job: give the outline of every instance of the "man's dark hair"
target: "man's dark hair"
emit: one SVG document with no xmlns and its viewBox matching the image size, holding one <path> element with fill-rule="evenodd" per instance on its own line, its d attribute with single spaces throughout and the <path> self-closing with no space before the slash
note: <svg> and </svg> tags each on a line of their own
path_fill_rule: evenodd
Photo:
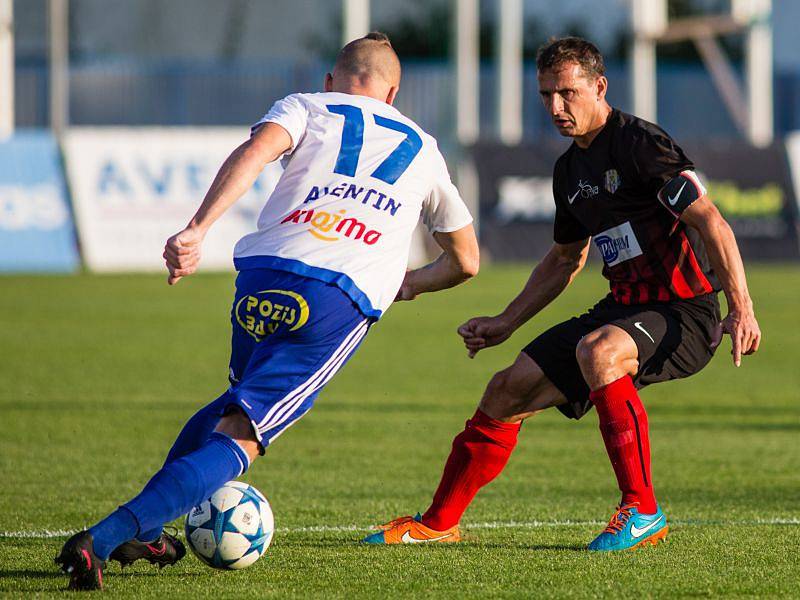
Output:
<svg viewBox="0 0 800 600">
<path fill-rule="evenodd" d="M 567 37 L 559 39 L 552 38 L 545 44 L 538 49 L 536 60 L 538 72 L 557 69 L 568 63 L 576 63 L 580 66 L 586 77 L 593 79 L 605 75 L 605 68 L 602 56 L 597 47 L 589 41 L 576 37 Z"/>
</svg>

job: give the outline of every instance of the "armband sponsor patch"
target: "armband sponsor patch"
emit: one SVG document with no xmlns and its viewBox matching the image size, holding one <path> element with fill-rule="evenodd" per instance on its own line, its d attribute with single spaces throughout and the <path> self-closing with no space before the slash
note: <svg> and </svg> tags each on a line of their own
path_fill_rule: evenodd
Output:
<svg viewBox="0 0 800 600">
<path fill-rule="evenodd" d="M 695 201 L 706 194 L 706 190 L 695 172 L 691 170 L 686 170 L 670 180 L 662 187 L 658 194 L 659 199 L 674 215 L 679 215 Z"/>
</svg>

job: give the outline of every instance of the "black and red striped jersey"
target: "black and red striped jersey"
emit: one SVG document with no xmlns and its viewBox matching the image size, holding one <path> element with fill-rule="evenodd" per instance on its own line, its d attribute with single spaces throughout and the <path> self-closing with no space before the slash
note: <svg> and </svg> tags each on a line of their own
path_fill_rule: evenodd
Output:
<svg viewBox="0 0 800 600">
<path fill-rule="evenodd" d="M 605 126 L 585 150 L 573 143 L 555 163 L 553 185 L 556 208 L 554 238 L 557 243 L 573 243 L 591 236 L 604 261 L 603 275 L 609 280 L 612 294 L 619 303 L 638 304 L 691 298 L 719 290 L 719 284 L 708 262 L 704 246 L 696 231 L 680 221 L 680 213 L 705 191 L 694 171 L 694 165 L 669 135 L 656 125 L 614 109 Z"/>
</svg>

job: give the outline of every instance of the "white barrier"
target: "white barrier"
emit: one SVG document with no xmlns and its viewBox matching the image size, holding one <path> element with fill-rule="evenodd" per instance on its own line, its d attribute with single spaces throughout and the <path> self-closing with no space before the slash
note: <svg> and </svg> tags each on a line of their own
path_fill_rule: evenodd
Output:
<svg viewBox="0 0 800 600">
<path fill-rule="evenodd" d="M 63 146 L 84 264 L 92 271 L 127 271 L 158 270 L 164 267 L 162 252 L 166 239 L 184 227 L 200 204 L 218 169 L 230 152 L 245 140 L 248 132 L 245 128 L 131 128 L 71 128 L 65 136 Z M 282 172 L 279 162 L 267 166 L 252 189 L 211 228 L 203 247 L 202 270 L 232 269 L 232 253 L 234 245 L 242 236 L 255 230 L 258 215 Z M 426 252 L 419 227 L 412 241 L 409 265 L 414 268 L 426 262 Z"/>
<path fill-rule="evenodd" d="M 167 238 L 185 226 L 201 202 L 218 169 L 229 153 L 247 138 L 247 128 L 73 128 L 66 133 L 63 147 L 81 246 L 86 266 L 95 271 L 157 270 L 163 268 L 162 251 Z M 232 247 L 239 238 L 255 229 L 258 214 L 281 173 L 280 165 L 274 162 L 263 171 L 254 187 L 212 227 L 204 243 L 202 269 L 232 269 Z"/>
</svg>

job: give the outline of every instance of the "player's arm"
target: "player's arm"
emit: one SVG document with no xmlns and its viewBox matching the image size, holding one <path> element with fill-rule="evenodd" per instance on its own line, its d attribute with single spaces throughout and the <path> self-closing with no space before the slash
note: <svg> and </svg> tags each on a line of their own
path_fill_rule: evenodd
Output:
<svg viewBox="0 0 800 600">
<path fill-rule="evenodd" d="M 426 266 L 407 272 L 402 285 L 395 300 L 413 300 L 418 294 L 437 291 L 453 287 L 476 275 L 479 269 L 479 247 L 473 226 L 471 224 L 452 232 L 436 232 L 432 235 L 443 251 L 438 258 Z"/>
<path fill-rule="evenodd" d="M 445 161 L 439 150 L 435 148 L 429 158 L 434 175 L 430 191 L 422 202 L 421 213 L 422 221 L 431 233 L 443 252 L 435 261 L 421 268 L 408 271 L 394 300 L 413 300 L 419 293 L 431 292 L 454 287 L 477 274 L 479 267 L 479 248 L 472 222 L 472 217 L 457 189 L 451 181 Z"/>
<path fill-rule="evenodd" d="M 493 317 L 479 317 L 471 319 L 459 328 L 458 332 L 462 337 L 471 357 L 484 348 L 500 344 L 511 336 L 513 332 L 537 314 L 558 296 L 569 285 L 585 264 L 588 254 L 590 237 L 576 242 L 562 244 L 554 243 L 550 250 L 534 269 L 522 291 L 516 296 L 502 313 Z"/>
<path fill-rule="evenodd" d="M 714 204 L 704 195 L 682 211 L 680 218 L 684 223 L 697 230 L 705 245 L 711 265 L 720 281 L 727 299 L 728 313 L 722 324 L 724 331 L 730 334 L 732 341 L 732 352 L 735 365 L 740 367 L 742 354 L 748 355 L 757 351 L 761 340 L 761 332 L 754 314 L 753 304 L 748 289 L 742 260 L 733 232 Z"/>
<path fill-rule="evenodd" d="M 183 277 L 195 272 L 200 259 L 202 242 L 211 225 L 250 188 L 266 165 L 281 156 L 292 147 L 292 139 L 286 129 L 275 123 L 268 122 L 260 126 L 249 139 L 234 150 L 220 168 L 201 205 L 185 229 L 168 238 L 163 255 L 169 272 L 168 284 L 173 285 Z"/>
</svg>

